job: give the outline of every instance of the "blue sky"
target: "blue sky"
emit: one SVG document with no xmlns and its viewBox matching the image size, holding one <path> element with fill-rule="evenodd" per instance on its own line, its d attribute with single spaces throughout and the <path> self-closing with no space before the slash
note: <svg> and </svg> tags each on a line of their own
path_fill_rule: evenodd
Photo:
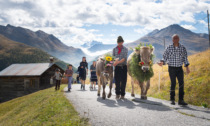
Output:
<svg viewBox="0 0 210 126">
<path fill-rule="evenodd" d="M 161 29 L 172 24 L 179 24 L 185 28 L 197 33 L 207 33 L 207 23 L 206 12 L 210 7 L 210 0 L 137 0 L 99 0 L 95 1 L 89 0 L 39 0 L 0 0 L 0 25 L 5 25 L 9 24 L 28 28 L 34 31 L 38 30 L 42 30 L 59 38 L 61 41 L 70 46 L 79 47 L 86 42 L 94 40 L 109 44 L 116 43 L 116 39 L 119 35 L 123 36 L 126 43 L 134 41 L 155 29 Z"/>
</svg>

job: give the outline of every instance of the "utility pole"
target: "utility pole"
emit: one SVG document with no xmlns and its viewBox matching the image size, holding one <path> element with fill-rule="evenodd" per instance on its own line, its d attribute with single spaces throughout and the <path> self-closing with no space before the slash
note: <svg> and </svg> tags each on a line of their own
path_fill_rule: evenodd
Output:
<svg viewBox="0 0 210 126">
<path fill-rule="evenodd" d="M 210 35 L 209 22 L 209 13 L 207 9 L 207 14 L 208 24 L 208 28 L 209 40 L 209 48 L 210 46 Z"/>
<path fill-rule="evenodd" d="M 164 38 L 164 51 L 165 49 L 165 36 Z"/>
</svg>

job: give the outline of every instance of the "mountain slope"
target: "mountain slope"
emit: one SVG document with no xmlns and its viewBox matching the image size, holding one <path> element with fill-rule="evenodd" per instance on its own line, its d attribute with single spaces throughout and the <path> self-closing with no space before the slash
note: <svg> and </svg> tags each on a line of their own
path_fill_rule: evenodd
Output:
<svg viewBox="0 0 210 126">
<path fill-rule="evenodd" d="M 125 45 L 128 47 L 133 47 L 137 46 L 140 42 L 142 42 L 146 44 L 153 44 L 155 48 L 155 51 L 156 59 L 161 59 L 164 49 L 164 40 L 165 38 L 166 47 L 170 44 L 172 44 L 172 38 L 171 38 L 173 34 L 178 34 L 180 37 L 180 43 L 184 45 L 187 49 L 189 55 L 193 54 L 197 52 L 206 50 L 208 47 L 208 35 L 206 34 L 198 34 L 184 28 L 176 24 L 174 24 L 160 30 L 157 30 L 157 29 L 151 32 L 137 40 L 131 43 Z"/>
<path fill-rule="evenodd" d="M 31 31 L 31 30 L 20 27 L 15 27 L 11 25 L 3 26 L 0 25 L 0 34 L 1 34 L 10 39 L 17 42 L 23 43 L 30 46 L 38 48 L 60 59 L 73 64 L 76 65 L 74 64 L 78 62 L 82 59 L 80 58 L 85 55 L 81 49 L 77 49 L 72 47 L 67 46 L 54 36 L 50 34 L 48 34 L 40 30 L 35 32 Z"/>
<path fill-rule="evenodd" d="M 22 43 L 16 42 L 9 39 L 2 35 L 0 35 L 0 71 L 5 68 L 14 63 L 40 63 L 49 62 L 49 57 L 52 56 L 43 51 L 39 49 L 26 45 Z M 68 64 L 55 58 L 56 64 L 60 66 L 61 68 L 66 69 L 66 65 Z"/>
</svg>

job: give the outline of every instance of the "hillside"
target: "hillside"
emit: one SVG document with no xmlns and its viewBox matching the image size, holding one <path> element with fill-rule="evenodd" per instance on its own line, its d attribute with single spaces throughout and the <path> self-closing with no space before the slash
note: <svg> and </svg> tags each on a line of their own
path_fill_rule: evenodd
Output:
<svg viewBox="0 0 210 126">
<path fill-rule="evenodd" d="M 52 34 L 48 34 L 40 30 L 35 32 L 32 31 L 28 29 L 20 27 L 16 27 L 8 24 L 9 25 L 5 26 L 0 25 L 0 34 L 1 34 L 10 39 L 17 42 L 23 43 L 30 46 L 41 49 L 42 50 L 66 62 L 69 62 L 74 65 L 81 60 L 82 56 L 86 56 L 85 55 L 81 49 L 73 48 L 75 47 L 68 46 L 64 44 L 57 38 L 53 35 Z"/>
<path fill-rule="evenodd" d="M 11 40 L 7 38 L 2 35 L 0 35 L 0 71 L 5 68 L 14 63 L 40 63 L 49 62 L 49 57 L 51 57 L 51 55 L 50 55 L 45 52 L 41 50 L 24 44 L 17 42 Z M 66 69 L 66 65 L 68 64 L 55 58 L 55 60 L 56 64 L 60 66 L 61 68 Z"/>
<path fill-rule="evenodd" d="M 84 118 L 80 118 L 79 115 L 71 104 L 66 98 L 63 93 L 63 88 L 67 85 L 61 85 L 61 89 L 58 91 L 54 91 L 54 87 L 43 90 L 21 97 L 2 103 L 0 103 L 0 125 L 3 126 L 22 126 L 24 125 L 28 126 L 30 125 L 37 126 L 44 125 L 42 126 L 50 125 L 50 126 L 54 125 L 77 126 L 85 126 L 89 125 L 88 123 L 88 119 Z"/>
<path fill-rule="evenodd" d="M 192 55 L 188 57 L 190 64 L 189 68 L 190 66 L 191 73 L 188 75 L 185 74 L 184 83 L 185 81 L 185 100 L 190 104 L 201 106 L 201 105 L 210 107 L 210 77 L 210 62 L 210 49 L 193 55 Z M 163 66 L 163 68 L 155 64 L 153 67 L 154 71 L 154 75 L 151 79 L 151 84 L 150 88 L 148 92 L 148 95 L 154 97 L 169 100 L 170 98 L 170 92 L 169 94 L 170 86 L 170 81 L 168 73 L 168 66 Z M 131 92 L 130 78 L 129 76 L 128 81 L 127 90 Z M 138 94 L 140 93 L 140 88 L 136 85 L 135 84 L 135 89 Z M 178 100 L 178 84 L 177 82 L 176 91 L 176 100 Z M 160 93 L 158 89 L 159 79 L 159 73 L 160 75 Z M 185 67 L 183 71 L 186 71 Z"/>
<path fill-rule="evenodd" d="M 157 29 L 140 38 L 135 41 L 131 43 L 126 44 L 127 47 L 135 47 L 141 42 L 147 44 L 153 44 L 153 45 L 155 48 L 155 52 L 154 52 L 156 56 L 156 60 L 158 59 L 162 59 L 162 55 L 164 50 L 164 38 L 165 40 L 166 47 L 170 44 L 172 44 L 172 38 L 171 38 L 173 34 L 178 34 L 180 37 L 180 43 L 184 45 L 187 48 L 188 52 L 189 55 L 194 54 L 198 52 L 206 50 L 208 47 L 208 38 L 207 34 L 203 34 L 195 33 L 191 31 L 184 28 L 177 24 L 174 24 L 159 30 Z"/>
</svg>

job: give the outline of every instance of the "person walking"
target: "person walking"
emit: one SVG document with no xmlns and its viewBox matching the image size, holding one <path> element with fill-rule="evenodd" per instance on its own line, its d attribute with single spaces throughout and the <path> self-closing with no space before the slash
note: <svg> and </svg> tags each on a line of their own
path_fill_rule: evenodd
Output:
<svg viewBox="0 0 210 126">
<path fill-rule="evenodd" d="M 56 71 L 54 75 L 55 76 L 52 76 L 53 79 L 54 77 L 56 81 L 55 90 L 59 90 L 60 88 L 60 86 L 62 75 L 60 72 L 60 69 L 56 69 Z"/>
<path fill-rule="evenodd" d="M 68 78 L 68 91 L 72 90 L 71 89 L 72 79 L 73 71 L 72 66 L 73 65 L 69 64 L 67 69 L 66 70 L 64 75 Z"/>
<path fill-rule="evenodd" d="M 94 90 L 92 89 L 96 90 L 96 86 L 95 88 L 97 80 L 96 71 L 96 61 L 93 61 L 93 64 L 90 66 L 91 78 L 90 77 L 91 82 L 90 89 L 91 89 Z M 94 83 L 94 87 L 93 89 L 93 85 Z"/>
<path fill-rule="evenodd" d="M 117 101 L 120 97 L 120 99 L 124 99 L 125 93 L 126 84 L 127 80 L 127 61 L 128 49 L 124 46 L 123 45 L 124 41 L 122 37 L 120 35 L 117 39 L 117 48 L 116 46 L 113 50 L 113 54 L 112 54 L 116 59 L 119 58 L 119 59 L 114 62 L 113 66 L 115 66 L 114 75 L 115 82 L 116 86 L 116 97 Z"/>
<path fill-rule="evenodd" d="M 184 74 L 182 66 L 184 62 L 185 65 L 187 74 L 189 74 L 190 73 L 189 64 L 187 56 L 187 51 L 184 45 L 180 44 L 179 41 L 180 39 L 178 35 L 176 34 L 175 33 L 172 37 L 173 44 L 169 45 L 166 49 L 163 55 L 163 60 L 162 60 L 157 64 L 161 66 L 166 64 L 167 62 L 168 66 L 168 69 L 171 82 L 170 95 L 170 100 L 172 105 L 175 105 L 175 95 L 176 79 L 177 77 L 179 84 L 179 99 L 178 104 L 181 105 L 188 105 L 184 100 Z"/>
<path fill-rule="evenodd" d="M 79 69 L 80 74 L 81 88 L 81 89 L 85 90 L 85 85 L 86 75 L 88 75 L 88 63 L 86 61 L 86 57 L 83 57 L 82 60 L 82 62 L 80 62 L 80 71 Z"/>
</svg>

